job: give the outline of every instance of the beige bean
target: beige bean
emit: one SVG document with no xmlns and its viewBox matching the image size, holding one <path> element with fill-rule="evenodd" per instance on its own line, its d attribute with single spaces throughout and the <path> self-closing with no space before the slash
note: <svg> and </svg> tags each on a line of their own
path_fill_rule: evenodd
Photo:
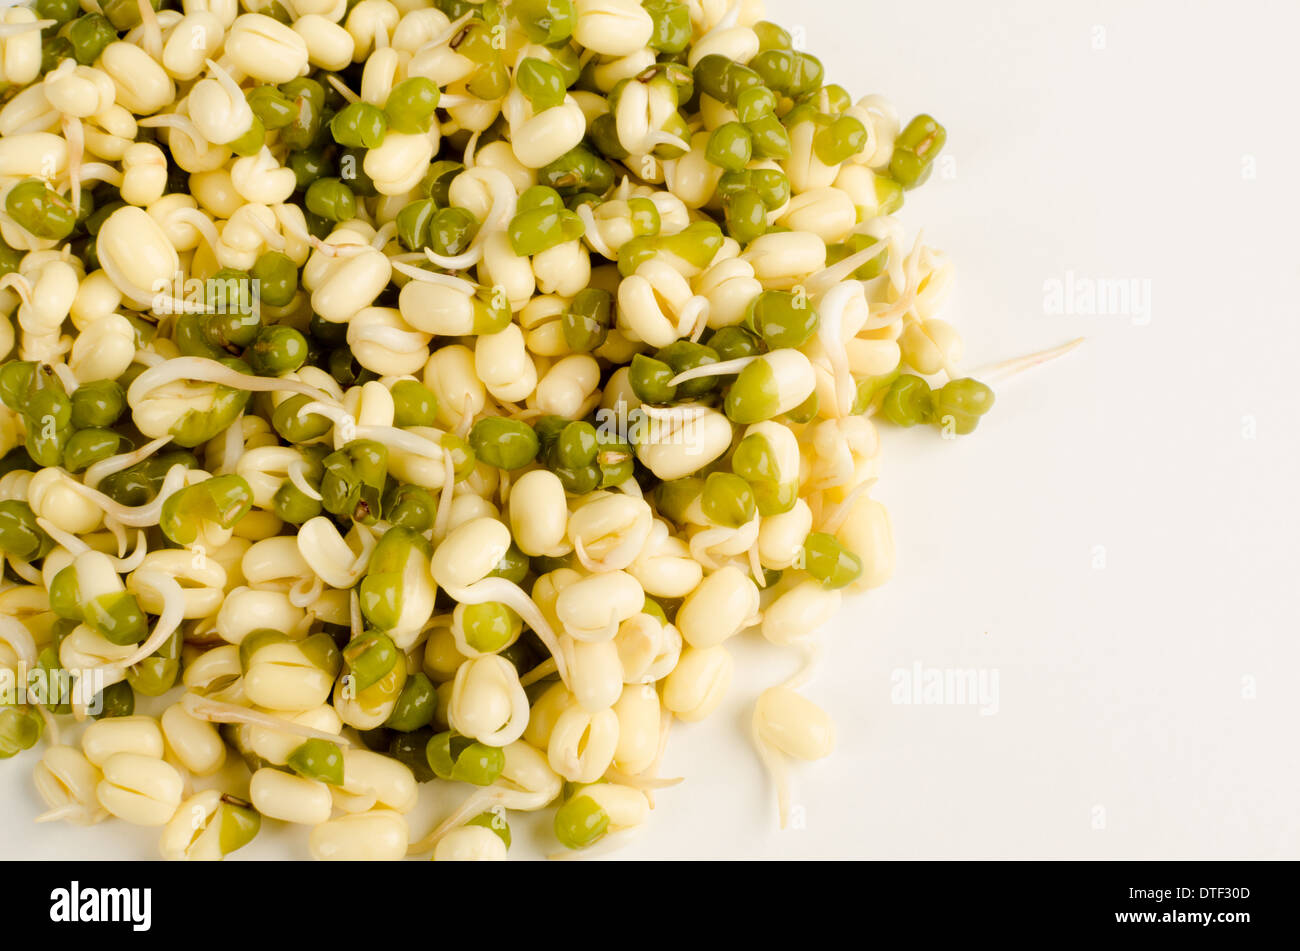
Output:
<svg viewBox="0 0 1300 951">
<path fill-rule="evenodd" d="M 612 783 L 603 783 L 584 788 L 580 794 L 589 798 L 604 810 L 609 817 L 611 829 L 633 828 L 641 824 L 648 818 L 649 805 L 644 793 L 636 789 Z"/>
<path fill-rule="evenodd" d="M 518 548 L 530 557 L 562 553 L 569 547 L 565 544 L 567 509 L 563 485 L 555 474 L 547 470 L 539 469 L 523 475 L 512 488 L 508 506 L 511 532 Z"/>
<path fill-rule="evenodd" d="M 755 730 L 763 740 L 790 756 L 805 760 L 814 760 L 826 757 L 833 751 L 835 744 L 835 729 L 833 721 L 820 707 L 786 687 L 775 687 L 767 690 L 761 695 L 755 707 L 753 718 Z"/>
<path fill-rule="evenodd" d="M 135 356 L 135 329 L 127 318 L 116 312 L 102 317 L 79 334 L 74 342 L 68 365 L 79 383 L 116 379 L 129 367 Z"/>
<path fill-rule="evenodd" d="M 636 447 L 637 456 L 658 478 L 667 481 L 683 478 L 706 466 L 724 454 L 731 445 L 733 434 L 731 424 L 725 415 L 714 410 L 701 407 L 685 408 L 674 407 L 658 418 L 654 418 Z"/>
<path fill-rule="evenodd" d="M 175 704 L 164 711 L 160 719 L 162 733 L 168 749 L 187 770 L 197 776 L 206 776 L 214 774 L 224 765 L 226 757 L 226 747 L 216 726 L 210 722 L 193 717 L 179 704 Z"/>
<path fill-rule="evenodd" d="M 857 221 L 857 209 L 851 196 L 840 189 L 832 187 L 824 187 L 806 191 L 793 197 L 777 221 L 794 232 L 804 232 L 814 234 L 828 245 L 843 241 L 852 231 Z"/>
<path fill-rule="evenodd" d="M 741 258 L 752 266 L 755 275 L 767 289 L 789 290 L 809 275 L 824 268 L 826 263 L 826 244 L 818 235 L 808 232 L 771 232 L 761 236 L 750 244 Z"/>
<path fill-rule="evenodd" d="M 293 753 L 302 746 L 305 740 L 302 735 L 283 731 L 264 726 L 245 724 L 240 726 L 239 743 L 243 749 L 273 766 L 285 766 Z M 329 704 L 323 704 L 315 708 L 295 713 L 281 712 L 276 715 L 285 721 L 307 727 L 323 733 L 338 735 L 342 731 L 343 723 L 337 710 Z"/>
<path fill-rule="evenodd" d="M 623 672 L 623 681 L 628 684 L 654 683 L 668 674 L 676 665 L 682 649 L 682 638 L 676 627 L 643 612 L 624 622 L 615 638 L 615 642 Z"/>
<path fill-rule="evenodd" d="M 863 565 L 863 573 L 850 587 L 850 591 L 862 591 L 881 586 L 892 577 L 895 569 L 895 549 L 891 523 L 888 512 L 882 504 L 863 495 L 856 500 L 843 524 L 836 533 L 836 538 L 859 558 Z"/>
<path fill-rule="evenodd" d="M 241 71 L 265 83 L 285 83 L 305 73 L 308 66 L 308 47 L 305 39 L 291 28 L 266 15 L 255 13 L 246 13 L 236 18 L 225 39 L 225 53 Z"/>
<path fill-rule="evenodd" d="M 646 684 L 630 684 L 625 687 L 613 710 L 618 720 L 618 741 L 614 754 L 614 764 L 623 772 L 629 775 L 637 775 L 651 766 L 657 757 L 660 743 L 661 711 L 659 695 L 652 685 Z"/>
<path fill-rule="evenodd" d="M 175 98 L 175 87 L 171 78 L 151 56 L 138 46 L 119 40 L 105 47 L 97 63 L 98 67 L 112 79 L 116 89 L 116 102 L 137 115 L 149 115 L 160 111 Z"/>
<path fill-rule="evenodd" d="M 519 325 L 512 323 L 498 333 L 481 335 L 476 338 L 474 354 L 476 374 L 496 399 L 503 402 L 522 402 L 534 391 L 538 381 L 536 366 L 529 356 L 523 331 Z"/>
<path fill-rule="evenodd" d="M 527 742 L 540 749 L 547 749 L 551 735 L 560 716 L 569 708 L 575 706 L 577 702 L 573 695 L 563 683 L 557 681 L 545 690 L 532 705 L 528 725 L 525 730 L 524 738 Z"/>
<path fill-rule="evenodd" d="M 307 49 L 309 60 L 312 66 L 332 71 L 342 70 L 352 62 L 355 48 L 355 41 L 345 28 L 318 14 L 308 13 L 293 21 L 292 28 L 302 39 Z"/>
<path fill-rule="evenodd" d="M 934 374 L 960 361 L 963 350 L 961 338 L 950 324 L 938 319 L 931 319 L 908 324 L 898 342 L 901 348 L 903 361 L 923 375 Z"/>
<path fill-rule="evenodd" d="M 82 737 L 82 749 L 89 762 L 101 769 L 110 757 L 118 753 L 131 753 L 161 760 L 163 753 L 163 736 L 157 721 L 150 717 L 141 715 L 126 717 L 117 717 L 98 720 L 88 726 Z"/>
<path fill-rule="evenodd" d="M 808 504 L 802 499 L 798 499 L 791 511 L 761 518 L 758 543 L 760 559 L 764 567 L 776 570 L 783 570 L 791 566 L 799 556 L 805 539 L 812 529 L 813 517 Z"/>
<path fill-rule="evenodd" d="M 186 665 L 182 675 L 182 683 L 198 693 L 210 694 L 227 688 L 241 677 L 241 669 L 238 646 L 228 644 L 212 648 L 204 652 Z"/>
<path fill-rule="evenodd" d="M 367 750 L 349 747 L 343 750 L 344 782 L 342 788 L 335 790 L 334 801 L 339 808 L 348 812 L 364 812 L 377 807 L 407 814 L 416 806 L 418 798 L 418 787 L 411 769 L 404 764 L 390 757 Z"/>
<path fill-rule="evenodd" d="M 396 860 L 405 856 L 408 842 L 409 831 L 405 818 L 399 813 L 389 810 L 377 810 L 369 812 L 344 816 L 316 825 L 309 837 L 309 852 L 315 860 L 353 861 Z"/>
<path fill-rule="evenodd" d="M 788 644 L 806 637 L 831 620 L 839 609 L 842 598 L 839 590 L 825 590 L 815 579 L 806 579 L 781 594 L 765 610 L 761 627 L 762 634 L 769 641 L 779 644 Z"/>
<path fill-rule="evenodd" d="M 528 169 L 538 169 L 554 161 L 576 146 L 581 140 L 586 131 L 586 119 L 581 108 L 572 97 L 567 97 L 564 103 L 535 115 L 522 122 L 511 124 L 511 146 L 519 163 Z"/>
<path fill-rule="evenodd" d="M 563 711 L 556 719 L 548 740 L 548 761 L 557 774 L 570 782 L 585 783 L 595 782 L 604 774 L 613 761 L 619 738 L 620 720 L 612 708 L 591 713 L 576 703 Z"/>
<path fill-rule="evenodd" d="M 306 615 L 304 610 L 294 605 L 285 593 L 274 591 L 261 591 L 242 586 L 229 592 L 217 616 L 215 625 L 217 633 L 230 644 L 239 644 L 253 630 L 264 628 L 282 631 L 293 631 Z"/>
<path fill-rule="evenodd" d="M 163 830 L 159 845 L 161 856 L 168 861 L 199 860 L 215 861 L 224 857 L 221 840 L 221 822 L 211 822 L 221 806 L 222 792 L 216 789 L 208 789 L 195 794 L 183 802 Z"/>
<path fill-rule="evenodd" d="M 163 826 L 172 818 L 181 801 L 183 790 L 182 778 L 175 768 L 158 758 L 122 751 L 111 756 L 103 764 L 103 778 L 97 786 L 97 795 L 100 805 L 111 814 L 132 824 L 150 826 Z"/>
<path fill-rule="evenodd" d="M 451 726 L 462 734 L 493 746 L 503 746 L 521 737 L 528 721 L 528 703 L 515 668 L 504 658 L 489 654 L 468 660 L 457 668 L 448 713 Z"/>
<path fill-rule="evenodd" d="M 721 703 L 730 684 L 733 671 L 733 660 L 723 645 L 700 649 L 689 647 L 683 649 L 678 665 L 666 679 L 663 692 L 663 705 L 680 719 L 689 722 L 704 720 Z"/>
<path fill-rule="evenodd" d="M 585 354 L 573 354 L 556 362 L 540 380 L 529 404 L 544 413 L 561 416 L 571 419 L 579 418 L 598 402 L 599 366 L 595 359 Z"/>
<path fill-rule="evenodd" d="M 671 599 L 684 597 L 697 587 L 703 578 L 703 567 L 690 556 L 689 546 L 684 540 L 667 534 L 662 522 L 658 523 L 650 538 L 627 570 L 641 583 L 647 594 L 654 597 Z"/>
<path fill-rule="evenodd" d="M 619 493 L 603 492 L 588 495 L 579 502 L 569 518 L 566 533 L 570 542 L 585 561 L 603 571 L 620 570 L 630 566 L 644 547 L 653 529 L 653 512 L 644 500 Z"/>
<path fill-rule="evenodd" d="M 153 218 L 143 209 L 128 205 L 113 212 L 104 222 L 97 237 L 96 251 L 102 268 L 123 296 L 137 305 L 149 305 L 160 287 L 169 287 L 180 266 L 177 252 L 167 235 Z"/>
<path fill-rule="evenodd" d="M 758 614 L 759 590 L 750 578 L 735 566 L 727 565 L 704 578 L 698 587 L 687 596 L 677 614 L 676 625 L 687 643 L 696 648 L 708 648 L 715 647 L 736 634 Z"/>
<path fill-rule="evenodd" d="M 254 771 L 250 783 L 250 798 L 256 810 L 266 817 L 304 825 L 318 825 L 329 820 L 332 807 L 330 789 L 325 783 L 292 774 L 281 770 L 265 767 Z"/>
<path fill-rule="evenodd" d="M 555 612 L 566 633 L 580 641 L 605 641 L 613 638 L 622 622 L 640 613 L 645 600 L 645 593 L 635 578 L 623 571 L 609 571 L 591 575 L 577 581 L 560 592 L 555 605 Z"/>
<path fill-rule="evenodd" d="M 576 19 L 574 38 L 580 45 L 604 56 L 626 56 L 646 47 L 653 33 L 653 20 L 643 8 L 632 0 L 575 0 Z"/>
<path fill-rule="evenodd" d="M 594 712 L 608 708 L 616 701 L 621 692 L 623 683 L 623 672 L 617 646 L 613 640 L 598 642 L 587 642 L 577 641 L 562 635 L 562 647 L 568 659 L 569 677 L 570 686 L 578 702 L 584 709 Z"/>
<path fill-rule="evenodd" d="M 434 551 L 431 566 L 432 576 L 442 587 L 456 587 L 469 585 L 480 580 L 492 570 L 506 553 L 511 543 L 510 531 L 502 522 L 493 518 L 480 518 L 460 526 L 450 533 Z"/>
<path fill-rule="evenodd" d="M 52 812 L 58 812 L 65 820 L 81 825 L 89 825 L 106 818 L 106 814 L 99 804 L 96 790 L 101 778 L 99 770 L 76 749 L 65 745 L 50 745 L 44 752 L 40 761 L 34 769 L 33 777 L 38 793 Z"/>
<path fill-rule="evenodd" d="M 490 829 L 475 825 L 462 827 L 452 830 L 440 839 L 435 847 L 434 854 L 434 861 L 504 861 L 507 857 L 507 849 L 503 839 Z"/>
<path fill-rule="evenodd" d="M 393 271 L 387 255 L 373 249 L 365 249 L 358 253 L 348 255 L 330 271 L 327 278 L 311 291 L 311 306 L 323 320 L 338 323 L 348 321 L 363 308 L 371 305 L 390 280 Z"/>
</svg>

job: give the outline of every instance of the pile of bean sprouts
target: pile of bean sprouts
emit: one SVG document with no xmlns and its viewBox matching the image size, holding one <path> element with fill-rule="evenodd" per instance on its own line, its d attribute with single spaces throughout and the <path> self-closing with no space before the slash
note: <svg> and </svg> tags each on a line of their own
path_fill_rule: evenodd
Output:
<svg viewBox="0 0 1300 951">
<path fill-rule="evenodd" d="M 41 0 L 0 14 L 0 673 L 0 757 L 32 751 L 43 820 L 93 824 L 112 817 L 158 830 L 165 858 L 219 859 L 253 841 L 264 819 L 308 826 L 314 858 L 505 859 L 512 813 L 551 810 L 559 855 L 615 843 L 650 817 L 671 724 L 704 720 L 729 693 L 732 638 L 756 636 L 807 654 L 846 594 L 879 587 L 895 570 L 889 513 L 870 494 L 880 463 L 877 421 L 966 435 L 993 403 L 991 390 L 957 372 L 962 342 L 938 314 L 953 274 L 948 257 L 906 234 L 894 215 L 930 174 L 946 133 L 925 114 L 906 122 L 878 95 L 855 100 L 751 0 Z M 757 697 L 751 731 L 786 822 L 789 765 L 828 756 L 836 742 L 832 717 L 798 692 L 806 673 Z M 460 803 L 428 829 L 407 822 L 425 784 L 442 784 Z"/>
</svg>

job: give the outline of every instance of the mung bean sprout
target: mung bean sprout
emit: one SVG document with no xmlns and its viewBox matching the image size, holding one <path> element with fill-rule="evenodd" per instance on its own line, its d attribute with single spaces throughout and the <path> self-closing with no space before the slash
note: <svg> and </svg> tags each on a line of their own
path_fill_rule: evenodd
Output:
<svg viewBox="0 0 1300 951">
<path fill-rule="evenodd" d="M 958 372 L 962 340 L 938 314 L 952 274 L 948 257 L 905 235 L 894 215 L 932 172 L 947 133 L 929 114 L 905 122 L 878 96 L 855 100 L 751 0 L 371 0 L 327 4 L 145 0 L 99 5 L 40 0 L 4 12 L 0 46 L 0 758 L 50 740 L 35 769 L 45 820 L 92 824 L 110 817 L 159 829 L 166 859 L 220 859 L 252 842 L 264 821 L 308 825 L 315 859 L 502 860 L 511 848 L 509 813 L 551 809 L 555 839 L 569 851 L 620 839 L 648 822 L 671 721 L 702 721 L 726 700 L 735 666 L 727 642 L 749 631 L 805 651 L 848 594 L 881 586 L 895 570 L 891 519 L 875 498 L 880 422 L 970 434 L 995 404 L 991 388 Z M 830 753 L 835 724 L 789 683 L 758 696 L 751 732 L 787 812 L 786 765 Z M 423 783 L 456 787 L 461 803 L 427 832 L 407 824 Z"/>
</svg>

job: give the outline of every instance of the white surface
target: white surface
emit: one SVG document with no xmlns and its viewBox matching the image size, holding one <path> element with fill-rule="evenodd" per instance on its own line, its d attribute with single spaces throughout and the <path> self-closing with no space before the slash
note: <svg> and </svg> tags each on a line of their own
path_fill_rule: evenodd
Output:
<svg viewBox="0 0 1300 951">
<path fill-rule="evenodd" d="M 1299 857 L 1297 724 L 1296 491 L 1300 468 L 1295 431 L 1300 244 L 1297 240 L 1299 133 L 1284 95 L 1300 80 L 1293 44 L 1300 20 L 1294 3 L 912 1 L 896 4 L 771 0 L 770 18 L 803 29 L 807 46 L 854 95 L 882 92 L 907 116 L 926 110 L 948 126 L 951 179 L 939 175 L 910 199 L 902 219 L 956 259 L 957 287 L 946 314 L 967 337 L 967 369 L 1086 335 L 1081 351 L 1001 387 L 995 412 L 972 438 L 945 443 L 932 432 L 884 432 L 886 460 L 878 495 L 892 508 L 899 569 L 890 586 L 852 602 L 825 638 L 825 663 L 807 693 L 834 713 L 840 728 L 836 757 L 792 772 L 805 829 L 776 832 L 773 795 L 747 741 L 749 708 L 760 690 L 795 669 L 795 656 L 751 639 L 736 648 L 738 675 L 725 707 L 707 724 L 675 727 L 664 772 L 688 781 L 660 795 L 652 821 L 621 857 Z M 109 825 L 94 829 L 32 828 L 31 755 L 0 765 L 6 835 L 0 856 L 152 856 L 154 832 Z M 983 717 L 974 706 L 909 706 L 891 703 L 891 671 L 913 665 L 997 671 L 998 712 Z M 1045 315 L 1044 281 L 1075 276 L 1150 281 L 1151 319 Z M 296 836 L 263 837 L 252 855 L 305 854 Z"/>
</svg>

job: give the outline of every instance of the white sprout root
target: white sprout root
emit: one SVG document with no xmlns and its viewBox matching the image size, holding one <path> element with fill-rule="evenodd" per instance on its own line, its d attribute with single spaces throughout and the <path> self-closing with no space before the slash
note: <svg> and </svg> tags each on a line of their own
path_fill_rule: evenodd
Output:
<svg viewBox="0 0 1300 951">
<path fill-rule="evenodd" d="M 319 492 L 306 481 L 307 464 L 301 459 L 290 464 L 287 470 L 287 477 L 290 483 L 307 498 L 320 502 L 323 498 Z"/>
<path fill-rule="evenodd" d="M 444 468 L 443 483 L 440 491 L 433 530 L 433 537 L 435 541 L 440 541 L 446 537 L 450 520 L 455 491 L 455 479 L 454 462 L 450 453 L 443 453 L 442 463 Z"/>
<path fill-rule="evenodd" d="M 140 17 L 143 36 L 141 46 L 155 61 L 162 60 L 163 50 L 163 41 L 162 30 L 155 11 L 148 0 L 136 0 L 138 12 Z"/>
<path fill-rule="evenodd" d="M 172 436 L 163 436 L 146 443 L 138 449 L 131 452 L 111 456 L 93 464 L 84 472 L 84 483 L 87 487 L 94 488 L 106 477 L 131 467 L 147 458 L 172 441 Z"/>
<path fill-rule="evenodd" d="M 337 75 L 331 73 L 327 75 L 327 80 L 330 84 L 344 99 L 349 104 L 361 103 L 361 97 L 351 90 Z"/>
<path fill-rule="evenodd" d="M 74 212 L 81 213 L 81 161 L 84 151 L 84 130 L 80 119 L 73 116 L 63 115 L 61 122 L 61 128 L 68 146 L 69 181 Z"/>
<path fill-rule="evenodd" d="M 400 261 L 392 261 L 393 268 L 404 275 L 414 280 L 447 286 L 457 290 L 469 297 L 476 292 L 478 286 L 464 278 L 453 275 L 434 272 Z"/>
<path fill-rule="evenodd" d="M 38 526 L 53 540 L 74 555 L 78 555 L 90 550 L 90 546 L 84 542 L 81 538 L 64 531 L 44 517 L 38 516 L 36 520 Z"/>
<path fill-rule="evenodd" d="M 842 260 L 811 276 L 804 284 L 807 294 L 814 297 L 819 296 L 839 284 L 848 280 L 856 271 L 876 258 L 882 253 L 888 242 L 881 238 L 862 250 L 846 257 Z"/>
<path fill-rule="evenodd" d="M 324 590 L 324 581 L 313 574 L 311 578 L 301 578 L 288 590 L 288 597 L 291 604 L 298 608 L 306 608 L 317 601 L 321 596 Z"/>
<path fill-rule="evenodd" d="M 310 739 L 321 739 L 346 748 L 352 745 L 346 736 L 321 731 L 251 708 L 216 700 L 196 693 L 185 693 L 180 702 L 186 712 L 197 719 L 215 723 L 245 724 Z"/>
<path fill-rule="evenodd" d="M 578 205 L 576 211 L 584 226 L 584 233 L 583 237 L 591 249 L 612 261 L 618 261 L 617 252 L 613 251 L 604 240 L 599 231 L 591 206 L 586 203 Z"/>
<path fill-rule="evenodd" d="M 832 369 L 837 411 L 840 417 L 850 416 L 856 395 L 856 384 L 851 374 L 845 344 L 843 327 L 845 310 L 853 299 L 862 295 L 860 285 L 853 283 L 843 283 L 835 286 L 826 293 L 821 303 L 821 317 L 816 333 L 823 346 Z"/>
<path fill-rule="evenodd" d="M 756 710 L 751 725 L 751 737 L 760 759 L 776 790 L 780 828 L 785 829 L 788 825 L 790 797 L 787 764 L 784 756 L 768 744 L 762 735 L 761 727 Z"/>
<path fill-rule="evenodd" d="M 57 20 L 39 19 L 34 21 L 8 24 L 0 24 L 0 40 L 42 30 L 50 26 L 58 25 Z"/>
<path fill-rule="evenodd" d="M 95 824 L 108 817 L 108 813 L 101 809 L 92 809 L 86 804 L 79 802 L 70 802 L 40 814 L 33 819 L 34 823 L 45 823 L 65 820 L 76 824 L 87 825 Z"/>
<path fill-rule="evenodd" d="M 747 356 L 731 360 L 701 365 L 678 374 L 668 381 L 668 385 L 674 387 L 686 382 L 699 379 L 737 374 L 759 358 L 755 356 Z"/>
<path fill-rule="evenodd" d="M 613 783 L 630 787 L 641 791 L 656 790 L 671 788 L 684 782 L 684 777 L 661 778 L 642 774 L 627 774 L 612 766 L 604 774 L 605 779 Z"/>
<path fill-rule="evenodd" d="M 243 434 L 243 422 L 244 416 L 242 411 L 226 430 L 222 447 L 221 462 L 214 474 L 224 474 L 233 472 L 243 454 L 245 446 Z"/>
<path fill-rule="evenodd" d="M 119 555 L 115 557 L 110 556 L 109 560 L 115 570 L 120 574 L 130 573 L 140 566 L 148 553 L 147 536 L 143 530 L 138 530 L 136 534 L 136 547 L 129 556 L 125 555 L 127 540 L 124 527 L 120 527 L 121 533 L 117 538 Z"/>
<path fill-rule="evenodd" d="M 359 593 L 354 587 L 349 590 L 349 617 L 350 637 L 354 639 L 360 636 L 364 628 L 363 618 L 360 607 Z"/>
<path fill-rule="evenodd" d="M 20 663 L 29 668 L 36 666 L 38 654 L 34 638 L 30 631 L 16 618 L 8 616 L 0 616 L 0 642 L 8 644 Z"/>
<path fill-rule="evenodd" d="M 471 11 L 454 20 L 441 32 L 432 38 L 417 51 L 421 53 L 434 50 L 446 45 L 456 38 L 467 23 L 474 18 L 475 13 Z M 446 102 L 445 96 L 439 102 Z"/>
<path fill-rule="evenodd" d="M 471 793 L 460 805 L 438 823 L 430 832 L 420 839 L 408 844 L 407 855 L 414 855 L 432 850 L 445 835 L 499 802 L 498 792 L 492 787 L 485 787 Z"/>
<path fill-rule="evenodd" d="M 629 536 L 617 544 L 607 552 L 604 558 L 598 559 L 592 557 L 587 551 L 580 536 L 573 539 L 574 552 L 583 568 L 592 573 L 614 570 L 615 566 L 626 566 L 641 548 L 645 539 L 635 534 L 629 534 Z"/>
<path fill-rule="evenodd" d="M 822 513 L 821 527 L 820 531 L 833 535 L 837 533 L 847 518 L 858 499 L 869 491 L 876 483 L 878 479 L 872 478 L 866 480 L 853 488 L 842 501 L 836 504 L 828 510 Z"/>
<path fill-rule="evenodd" d="M 184 618 L 185 603 L 183 590 L 173 578 L 157 570 L 141 570 L 134 575 L 134 582 L 137 586 L 150 591 L 163 600 L 163 609 L 150 636 L 125 659 L 98 665 L 125 673 L 126 669 L 144 660 L 161 648 L 177 629 Z"/>
<path fill-rule="evenodd" d="M 567 667 L 558 637 L 543 613 L 533 600 L 517 585 L 505 578 L 494 577 L 483 579 L 468 586 L 443 586 L 446 593 L 456 601 L 463 604 L 479 604 L 489 602 L 499 602 L 514 610 L 538 637 L 556 662 L 557 672 L 566 686 L 570 683 Z"/>
<path fill-rule="evenodd" d="M 520 684 L 526 687 L 546 679 L 553 674 L 557 673 L 558 669 L 555 659 L 552 657 L 544 661 L 537 666 L 520 677 Z"/>
<path fill-rule="evenodd" d="M 317 388 L 293 379 L 257 376 L 241 373 L 216 361 L 201 357 L 174 357 L 141 373 L 131 384 L 127 392 L 127 401 L 133 407 L 139 405 L 152 391 L 177 380 L 188 380 L 211 383 L 235 389 L 256 392 L 292 392 L 326 403 L 330 402 L 330 396 Z"/>
<path fill-rule="evenodd" d="M 42 573 L 28 562 L 23 561 L 15 556 L 0 552 L 0 562 L 7 562 L 15 574 L 30 584 L 39 585 L 43 583 Z"/>
<path fill-rule="evenodd" d="M 1060 358 L 1068 354 L 1083 344 L 1087 338 L 1079 337 L 1057 347 L 1010 359 L 975 372 L 973 376 L 985 383 L 1000 382 L 1010 379 L 1038 366 Z"/>
<path fill-rule="evenodd" d="M 790 797 L 787 757 L 763 739 L 759 711 L 756 705 L 751 721 L 751 737 L 763 765 L 769 774 L 777 794 L 780 829 L 788 828 Z M 780 686 L 793 690 L 806 684 L 811 677 L 820 658 L 821 648 L 813 642 L 804 642 L 801 647 L 804 658 L 799 670 Z"/>
<path fill-rule="evenodd" d="M 766 588 L 766 573 L 763 568 L 761 561 L 760 546 L 758 539 L 750 546 L 747 552 L 750 573 L 753 579 L 760 589 Z"/>
<path fill-rule="evenodd" d="M 73 491 L 98 505 L 106 516 L 111 517 L 123 525 L 136 528 L 146 528 L 158 525 L 163 505 L 167 499 L 184 485 L 186 467 L 178 463 L 169 469 L 158 493 L 152 501 L 140 506 L 125 506 L 97 490 L 73 481 L 66 483 Z"/>
</svg>

